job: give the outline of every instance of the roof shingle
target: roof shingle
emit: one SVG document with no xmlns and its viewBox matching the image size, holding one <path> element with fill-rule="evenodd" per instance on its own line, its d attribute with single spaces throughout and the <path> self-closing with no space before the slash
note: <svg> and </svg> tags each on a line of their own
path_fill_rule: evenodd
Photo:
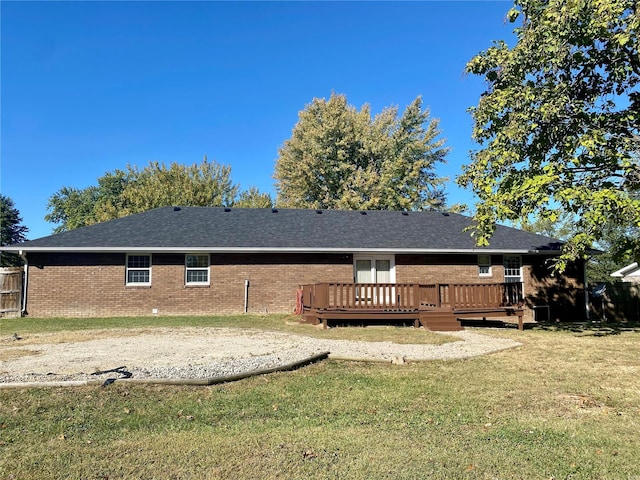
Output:
<svg viewBox="0 0 640 480">
<path fill-rule="evenodd" d="M 251 250 L 274 251 L 395 251 L 454 252 L 477 251 L 523 252 L 536 251 L 555 253 L 561 244 L 558 240 L 504 226 L 497 226 L 489 247 L 478 248 L 466 228 L 472 225 L 472 219 L 463 215 L 435 212 L 357 211 L 277 209 L 251 209 L 212 207 L 162 207 L 145 212 L 29 241 L 13 246 L 8 249 L 55 251 L 124 251 L 131 250 L 165 251 L 183 250 L 214 251 Z"/>
</svg>

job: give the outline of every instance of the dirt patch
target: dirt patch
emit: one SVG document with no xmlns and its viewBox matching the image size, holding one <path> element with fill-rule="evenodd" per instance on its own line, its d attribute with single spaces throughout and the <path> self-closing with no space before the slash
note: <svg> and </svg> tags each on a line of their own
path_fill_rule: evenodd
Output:
<svg viewBox="0 0 640 480">
<path fill-rule="evenodd" d="M 11 349 L 6 349 L 0 350 L 0 362 L 6 362 L 20 358 L 28 356 L 33 356 L 42 353 L 40 350 L 25 349 L 19 348 L 15 348 Z"/>
<path fill-rule="evenodd" d="M 0 365 L 0 374 L 14 375 L 27 373 L 48 374 L 70 374 L 80 372 L 88 373 L 113 368 L 115 364 L 139 367 L 180 366 L 194 364 L 204 364 L 215 361 L 265 355 L 277 352 L 285 352 L 293 346 L 291 336 L 281 333 L 228 329 L 193 328 L 167 329 L 115 330 L 35 335 L 23 339 L 3 342 L 0 348 L 0 358 L 6 359 Z"/>
<path fill-rule="evenodd" d="M 16 334 L 8 337 L 4 337 L 0 339 L 0 349 L 4 346 L 12 347 L 19 344 L 20 346 L 46 344 L 73 343 L 116 337 L 137 336 L 157 332 L 162 329 L 147 329 L 118 329 L 96 330 L 69 331 L 50 333 L 45 333 L 20 336 Z"/>
<path fill-rule="evenodd" d="M 125 365 L 131 368 L 151 369 L 165 367 L 189 367 L 269 356 L 279 359 L 284 363 L 301 356 L 329 352 L 335 357 L 355 359 L 392 360 L 397 359 L 418 360 L 464 358 L 480 355 L 520 345 L 512 340 L 497 338 L 466 331 L 453 333 L 461 340 L 440 345 L 407 345 L 388 342 L 370 342 L 339 340 L 324 340 L 278 332 L 225 328 L 187 328 L 158 328 L 71 332 L 33 335 L 20 339 L 9 337 L 0 340 L 0 378 L 28 374 L 46 375 L 51 374 L 59 375 L 88 374 Z"/>
</svg>

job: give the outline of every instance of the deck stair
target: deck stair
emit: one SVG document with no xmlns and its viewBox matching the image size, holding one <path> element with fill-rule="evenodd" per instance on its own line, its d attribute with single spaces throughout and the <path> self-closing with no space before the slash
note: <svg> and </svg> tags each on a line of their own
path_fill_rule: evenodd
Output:
<svg viewBox="0 0 640 480">
<path fill-rule="evenodd" d="M 430 312 L 421 312 L 418 320 L 420 325 L 432 331 L 459 331 L 464 329 L 455 314 L 449 311 L 449 312 L 432 311 Z"/>
</svg>

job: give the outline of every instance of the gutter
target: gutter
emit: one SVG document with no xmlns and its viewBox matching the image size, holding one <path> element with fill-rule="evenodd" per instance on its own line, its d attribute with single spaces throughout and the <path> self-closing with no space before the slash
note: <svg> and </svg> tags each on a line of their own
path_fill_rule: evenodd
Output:
<svg viewBox="0 0 640 480">
<path fill-rule="evenodd" d="M 340 254 L 363 253 L 372 254 L 376 253 L 383 254 L 497 254 L 559 255 L 561 251 L 549 250 L 510 249 L 472 248 L 449 249 L 419 248 L 375 248 L 341 247 L 252 247 L 201 247 L 197 246 L 189 247 L 164 247 L 160 246 L 128 247 L 124 246 L 110 247 L 41 247 L 3 248 L 4 251 L 47 252 L 102 253 L 129 253 L 133 252 L 156 253 L 189 253 L 193 252 L 212 253 L 335 253 Z"/>
<path fill-rule="evenodd" d="M 637 261 L 632 263 L 615 272 L 610 275 L 612 277 L 622 278 L 626 276 L 628 274 L 638 269 L 639 266 Z"/>
</svg>

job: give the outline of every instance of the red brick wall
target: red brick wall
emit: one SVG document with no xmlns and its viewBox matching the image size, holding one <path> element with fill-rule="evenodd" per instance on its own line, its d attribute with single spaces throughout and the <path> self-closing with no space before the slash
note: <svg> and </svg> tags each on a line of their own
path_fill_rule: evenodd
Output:
<svg viewBox="0 0 640 480">
<path fill-rule="evenodd" d="M 549 257 L 543 256 L 522 256 L 522 270 L 525 301 L 525 320 L 534 320 L 534 307 L 548 308 L 551 321 L 564 321 L 581 320 L 585 319 L 583 262 L 570 265 L 563 274 L 553 274 Z M 479 276 L 477 255 L 461 255 L 396 255 L 396 279 L 398 283 L 444 284 L 449 283 L 504 283 L 503 255 L 491 255 L 491 276 Z"/>
<path fill-rule="evenodd" d="M 245 279 L 250 280 L 248 310 L 253 313 L 291 312 L 295 306 L 296 290 L 300 284 L 330 281 L 353 282 L 352 256 L 348 255 L 323 255 L 291 254 L 287 255 L 237 254 L 211 255 L 210 286 L 184 286 L 184 254 L 152 254 L 152 286 L 125 286 L 125 254 L 30 254 L 27 311 L 31 317 L 66 317 L 151 315 L 154 308 L 162 315 L 232 314 L 244 312 L 244 299 Z"/>
<path fill-rule="evenodd" d="M 498 257 L 492 257 L 492 277 L 479 277 L 478 272 L 477 255 L 396 255 L 396 282 L 401 283 L 441 284 L 450 283 L 498 283 L 504 281 L 501 256 L 497 266 Z"/>
<path fill-rule="evenodd" d="M 295 305 L 295 292 L 299 285 L 310 283 L 353 281 L 353 255 L 333 254 L 211 254 L 210 286 L 184 286 L 184 254 L 152 254 L 152 285 L 148 287 L 125 286 L 125 254 L 33 254 L 29 255 L 29 269 L 27 311 L 31 317 L 139 316 L 152 314 L 154 308 L 161 315 L 235 314 L 244 312 L 244 280 L 249 280 L 248 312 L 253 313 L 290 313 Z M 505 279 L 501 255 L 492 256 L 492 277 L 478 276 L 477 255 L 396 255 L 396 282 L 401 283 L 500 283 Z M 550 277 L 541 257 L 523 257 L 523 272 L 529 309 L 535 305 L 552 304 L 557 312 L 564 312 L 580 306 L 580 301 L 565 295 L 569 285 L 573 291 L 581 287 L 579 267 L 563 276 Z M 562 309 L 557 307 L 562 299 Z M 533 317 L 530 309 L 528 317 Z"/>
<path fill-rule="evenodd" d="M 532 310 L 537 306 L 541 308 L 541 315 L 548 311 L 550 321 L 580 321 L 586 318 L 584 283 L 584 261 L 579 261 L 573 264 L 568 265 L 566 271 L 561 274 L 553 273 L 551 264 L 547 258 L 538 255 L 523 259 L 523 273 L 528 280 L 525 284 L 525 295 L 528 308 Z"/>
</svg>

